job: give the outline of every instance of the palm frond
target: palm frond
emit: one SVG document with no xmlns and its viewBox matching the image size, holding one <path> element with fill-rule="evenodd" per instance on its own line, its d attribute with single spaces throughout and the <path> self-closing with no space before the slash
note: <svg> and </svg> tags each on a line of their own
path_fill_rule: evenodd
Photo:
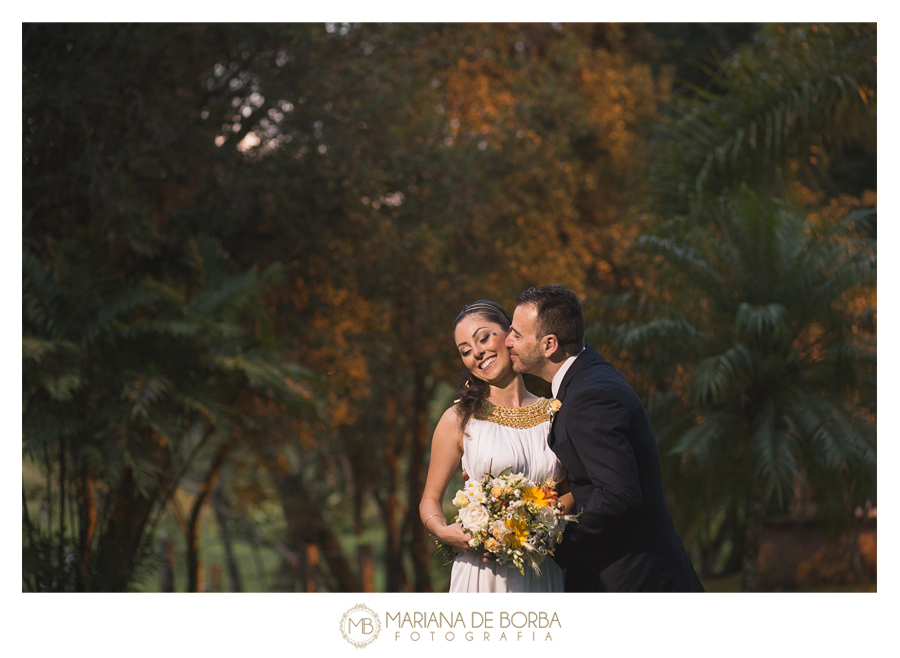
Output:
<svg viewBox="0 0 900 658">
<path fill-rule="evenodd" d="M 705 260 L 697 249 L 689 246 L 681 246 L 671 240 L 651 235 L 644 235 L 637 239 L 636 244 L 643 251 L 650 255 L 659 255 L 664 258 L 666 264 L 675 268 L 685 274 L 698 284 L 706 286 L 711 286 L 712 290 L 718 293 L 722 299 L 729 299 L 730 295 L 725 282 L 717 271 Z"/>
<path fill-rule="evenodd" d="M 50 399 L 56 402 L 67 402 L 71 400 L 74 392 L 81 388 L 85 382 L 80 372 L 76 371 L 70 371 L 59 373 L 44 372 L 40 374 L 39 379 L 40 383 L 50 396 Z"/>
<path fill-rule="evenodd" d="M 113 330 L 112 326 L 115 321 L 140 308 L 147 307 L 155 302 L 168 298 L 159 289 L 143 286 L 126 290 L 106 300 L 100 308 L 88 319 L 83 328 L 84 339 L 89 343 L 96 341 L 100 333 Z"/>
<path fill-rule="evenodd" d="M 722 411 L 711 414 L 682 434 L 670 453 L 690 456 L 695 459 L 702 469 L 709 468 L 717 456 L 724 452 L 724 447 L 728 444 L 737 444 L 742 437 L 744 432 L 739 418 L 730 412 Z"/>
<path fill-rule="evenodd" d="M 765 483 L 767 499 L 776 495 L 780 505 L 783 501 L 785 492 L 790 490 L 794 475 L 800 472 L 797 448 L 792 436 L 782 418 L 780 406 L 771 396 L 752 419 L 751 438 L 757 473 Z"/>
<path fill-rule="evenodd" d="M 164 398 L 168 396 L 173 388 L 173 384 L 167 377 L 156 375 L 139 375 L 125 384 L 121 395 L 122 399 L 132 403 L 130 414 L 131 418 L 148 418 L 151 413 L 151 409 Z"/>
<path fill-rule="evenodd" d="M 869 469 L 875 469 L 876 460 L 874 438 L 866 428 L 857 421 L 852 420 L 843 402 L 837 399 L 798 393 L 793 398 L 789 406 L 790 412 L 786 417 L 793 430 L 807 443 L 814 460 L 820 467 L 832 471 L 839 471 L 842 467 Z"/>
<path fill-rule="evenodd" d="M 695 402 L 701 405 L 716 404 L 726 400 L 731 392 L 742 385 L 745 380 L 753 376 L 756 369 L 756 363 L 749 349 L 743 345 L 735 345 L 721 354 L 712 356 L 705 359 L 696 367 L 693 374 L 694 382 L 693 386 Z"/>
<path fill-rule="evenodd" d="M 696 328 L 686 318 L 680 317 L 673 319 L 663 318 L 640 324 L 629 324 L 619 326 L 614 336 L 616 344 L 630 350 L 637 352 L 651 345 L 658 345 L 662 341 L 666 344 L 677 345 L 683 348 L 688 348 L 690 344 L 704 337 L 703 333 Z"/>
<path fill-rule="evenodd" d="M 71 341 L 60 339 L 43 339 L 38 337 L 27 335 L 23 335 L 22 341 L 23 355 L 23 359 L 27 359 L 39 364 L 45 356 L 52 354 L 61 354 L 71 356 L 79 357 L 83 355 L 81 348 Z"/>
<path fill-rule="evenodd" d="M 254 296 L 258 289 L 258 276 L 255 271 L 250 270 L 244 273 L 227 277 L 216 287 L 203 290 L 190 301 L 188 306 L 190 314 L 202 317 L 221 317 L 228 307 L 239 307 Z"/>
<path fill-rule="evenodd" d="M 23 263 L 23 319 L 30 332 L 38 332 L 45 336 L 56 336 L 62 331 L 58 321 L 61 316 L 62 302 L 59 288 L 55 283 L 50 268 L 28 249 L 23 249 L 22 259 Z"/>
<path fill-rule="evenodd" d="M 789 317 L 787 309 L 781 304 L 775 303 L 759 305 L 744 302 L 739 305 L 735 318 L 734 327 L 734 341 L 745 342 L 756 347 L 767 349 L 773 346 L 782 344 L 791 339 Z"/>
</svg>

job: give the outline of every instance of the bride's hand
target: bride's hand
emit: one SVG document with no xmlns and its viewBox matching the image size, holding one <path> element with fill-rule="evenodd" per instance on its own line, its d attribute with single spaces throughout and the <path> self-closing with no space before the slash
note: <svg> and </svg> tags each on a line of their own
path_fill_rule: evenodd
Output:
<svg viewBox="0 0 900 658">
<path fill-rule="evenodd" d="M 572 511 L 575 505 L 574 496 L 570 493 L 566 493 L 559 496 L 558 501 L 564 505 L 564 513 L 568 514 Z"/>
<path fill-rule="evenodd" d="M 472 549 L 468 542 L 472 536 L 464 531 L 460 523 L 456 522 L 442 527 L 440 531 L 439 539 L 443 542 L 462 552 L 470 552 Z"/>
</svg>

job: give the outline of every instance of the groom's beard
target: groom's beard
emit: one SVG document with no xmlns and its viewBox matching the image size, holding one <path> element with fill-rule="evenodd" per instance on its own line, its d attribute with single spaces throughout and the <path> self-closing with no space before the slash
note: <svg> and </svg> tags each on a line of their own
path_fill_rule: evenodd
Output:
<svg viewBox="0 0 900 658">
<path fill-rule="evenodd" d="M 536 347 L 535 349 L 528 353 L 517 352 L 517 359 L 513 361 L 513 368 L 515 372 L 522 374 L 534 374 L 535 371 L 540 362 L 540 356 Z"/>
</svg>

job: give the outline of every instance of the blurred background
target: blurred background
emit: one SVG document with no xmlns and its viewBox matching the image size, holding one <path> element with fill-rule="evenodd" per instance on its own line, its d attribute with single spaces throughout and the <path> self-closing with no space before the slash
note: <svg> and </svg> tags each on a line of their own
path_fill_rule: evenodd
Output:
<svg viewBox="0 0 900 658">
<path fill-rule="evenodd" d="M 655 424 L 670 512 L 708 591 L 876 591 L 876 29 L 874 24 L 103 24 L 23 24 L 23 366 L 22 591 L 442 591 L 450 578 L 418 516 L 432 433 L 462 371 L 450 326 L 463 304 L 488 297 L 513 310 L 515 295 L 533 284 L 564 283 L 583 297 L 590 343 L 619 368 L 639 393 Z M 547 396 L 550 386 L 530 377 L 530 390 Z"/>
</svg>

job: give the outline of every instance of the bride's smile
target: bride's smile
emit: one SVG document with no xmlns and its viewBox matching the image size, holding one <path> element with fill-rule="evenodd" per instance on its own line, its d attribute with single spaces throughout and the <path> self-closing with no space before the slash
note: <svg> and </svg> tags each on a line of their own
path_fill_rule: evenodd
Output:
<svg viewBox="0 0 900 658">
<path fill-rule="evenodd" d="M 492 365 L 493 365 L 497 358 L 496 355 L 485 358 L 487 359 L 478 367 L 482 370 L 486 370 Z"/>
</svg>

